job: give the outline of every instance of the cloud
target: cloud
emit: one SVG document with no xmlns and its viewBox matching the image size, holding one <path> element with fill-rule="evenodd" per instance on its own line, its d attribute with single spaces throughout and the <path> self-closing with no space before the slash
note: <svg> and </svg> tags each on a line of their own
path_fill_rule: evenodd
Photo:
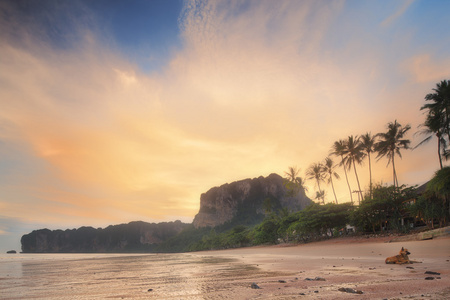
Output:
<svg viewBox="0 0 450 300">
<path fill-rule="evenodd" d="M 406 69 L 416 82 L 423 83 L 428 82 L 439 81 L 446 78 L 450 78 L 450 60 L 448 57 L 443 59 L 437 59 L 430 54 L 426 53 L 427 54 L 421 54 L 415 55 L 407 60 L 402 67 Z"/>
<path fill-rule="evenodd" d="M 156 221 L 178 218 L 189 221 L 198 210 L 200 194 L 214 186 L 244 178 L 283 172 L 291 165 L 299 165 L 304 172 L 309 164 L 326 158 L 333 142 L 349 135 L 383 131 L 387 122 L 402 117 L 401 123 L 420 122 L 421 93 L 425 86 L 398 81 L 403 73 L 397 71 L 400 62 L 375 45 L 361 47 L 360 36 L 333 30 L 345 7 L 344 2 L 334 1 L 325 6 L 314 1 L 263 1 L 247 2 L 233 1 L 228 3 L 188 1 L 180 19 L 183 47 L 170 58 L 167 66 L 150 74 L 143 72 L 102 39 L 97 31 L 76 25 L 77 43 L 69 47 L 27 34 L 30 24 L 18 33 L 18 41 L 4 34 L 0 48 L 0 121 L 3 150 L 0 161 L 15 165 L 0 165 L 0 170 L 17 170 L 12 173 L 1 172 L 3 187 L 0 192 L 2 211 L 29 221 L 101 226 L 106 223 L 136 220 Z M 389 181 L 391 172 L 380 162 L 376 179 Z M 342 180 L 337 194 L 347 197 L 346 185 Z M 367 183 L 366 166 L 361 166 L 361 179 Z M 420 160 L 416 154 L 404 154 L 404 159 Z M 417 71 L 428 63 L 418 62 Z M 430 80 L 434 71 L 430 70 L 425 80 Z M 339 47 L 332 43 L 340 39 Z"/>
<path fill-rule="evenodd" d="M 405 0 L 401 6 L 392 14 L 386 18 L 381 22 L 381 26 L 384 27 L 390 26 L 393 22 L 402 16 L 411 5 L 414 1 L 415 0 Z"/>
</svg>

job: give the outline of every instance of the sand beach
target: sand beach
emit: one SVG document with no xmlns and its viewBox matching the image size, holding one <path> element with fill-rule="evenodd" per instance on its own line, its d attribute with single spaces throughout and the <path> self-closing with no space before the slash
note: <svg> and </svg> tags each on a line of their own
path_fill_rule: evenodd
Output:
<svg viewBox="0 0 450 300">
<path fill-rule="evenodd" d="M 293 246 L 280 246 L 245 248 L 223 251 L 213 251 L 204 254 L 218 257 L 235 258 L 268 272 L 279 272 L 274 276 L 268 275 L 262 278 L 253 278 L 259 289 L 242 289 L 240 299 L 296 299 L 300 297 L 322 299 L 450 299 L 450 237 L 441 237 L 428 240 L 414 241 L 390 242 L 393 238 L 385 237 L 383 238 L 344 238 Z M 386 257 L 398 254 L 401 247 L 407 247 L 411 253 L 410 259 L 419 261 L 422 263 L 403 265 L 389 265 L 384 262 Z M 350 291 L 361 291 L 363 294 L 355 294 Z M 428 270 L 439 274 L 425 274 Z"/>
<path fill-rule="evenodd" d="M 450 295 L 450 237 L 441 237 L 419 241 L 388 242 L 391 238 L 358 238 L 352 237 L 299 245 L 281 245 L 179 254 L 20 254 L 0 257 L 0 299 L 311 299 L 448 299 Z M 385 257 L 397 254 L 401 247 L 407 247 L 411 253 L 410 258 L 423 263 L 409 265 L 385 265 Z M 428 270 L 439 274 L 425 274 Z M 350 293 L 361 290 L 362 294 Z"/>
</svg>

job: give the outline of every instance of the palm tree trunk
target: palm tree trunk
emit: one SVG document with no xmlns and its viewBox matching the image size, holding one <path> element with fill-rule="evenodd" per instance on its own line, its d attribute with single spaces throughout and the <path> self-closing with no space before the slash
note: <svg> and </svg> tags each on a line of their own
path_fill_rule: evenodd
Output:
<svg viewBox="0 0 450 300">
<path fill-rule="evenodd" d="M 393 174 L 393 183 L 394 187 L 398 187 L 398 180 L 395 168 L 395 164 L 394 160 L 395 154 L 392 154 L 392 158 Z"/>
<path fill-rule="evenodd" d="M 372 178 L 371 167 L 371 163 L 370 152 L 368 152 L 369 167 L 370 183 L 370 199 L 372 199 Z"/>
<path fill-rule="evenodd" d="M 356 166 L 354 162 L 353 161 L 354 170 L 358 185 L 359 192 L 358 190 L 359 194 L 360 192 L 360 197 L 358 197 L 359 203 L 360 204 L 362 197 L 362 192 L 360 186 L 359 180 L 356 170 Z"/>
<path fill-rule="evenodd" d="M 320 195 L 322 193 L 321 190 L 320 186 L 320 182 L 321 181 L 317 180 L 318 187 Z M 324 195 L 322 198 L 322 202 L 324 205 Z"/>
<path fill-rule="evenodd" d="M 337 196 L 336 195 L 333 182 L 332 177 L 330 177 L 330 179 L 332 187 L 333 192 L 335 199 L 337 205 L 338 203 Z"/>
<path fill-rule="evenodd" d="M 349 190 L 351 200 L 351 204 L 353 205 L 353 201 L 351 188 L 349 183 L 348 176 L 347 174 L 345 165 L 343 163 L 344 160 L 342 155 L 341 154 L 341 159 L 344 170 L 344 175 L 345 173 L 346 180 Z"/>
<path fill-rule="evenodd" d="M 449 116 L 449 112 L 447 108 L 445 109 L 446 115 L 446 128 L 449 141 L 450 141 L 450 129 Z"/>
<path fill-rule="evenodd" d="M 443 167 L 442 158 L 440 150 L 441 148 L 441 139 L 439 134 L 437 134 L 438 142 L 438 154 L 439 158 L 440 168 L 441 170 Z"/>
</svg>

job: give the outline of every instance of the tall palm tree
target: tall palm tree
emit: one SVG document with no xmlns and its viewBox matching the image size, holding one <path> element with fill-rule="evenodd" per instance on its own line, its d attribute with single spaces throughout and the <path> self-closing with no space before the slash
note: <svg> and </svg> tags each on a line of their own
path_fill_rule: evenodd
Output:
<svg viewBox="0 0 450 300">
<path fill-rule="evenodd" d="M 313 163 L 306 171 L 307 180 L 308 179 L 315 179 L 319 190 L 317 195 L 322 195 L 322 201 L 324 205 L 324 194 L 321 189 L 320 185 L 321 184 L 319 183 L 324 181 L 324 172 L 323 165 L 320 163 Z"/>
<path fill-rule="evenodd" d="M 286 173 L 285 171 L 286 180 L 285 185 L 288 190 L 288 192 L 291 196 L 295 196 L 298 192 L 302 191 L 304 192 L 308 190 L 306 186 L 305 185 L 305 181 L 299 176 L 298 176 L 300 172 L 300 169 L 295 166 L 291 167 L 288 167 L 288 171 Z"/>
<path fill-rule="evenodd" d="M 325 174 L 326 180 L 327 178 L 328 183 L 331 183 L 332 188 L 335 199 L 336 204 L 338 204 L 338 202 L 334 187 L 333 181 L 333 177 L 337 179 L 339 179 L 340 178 L 337 172 L 335 171 L 336 167 L 336 166 L 333 161 L 330 157 L 327 157 L 323 165 L 323 170 Z"/>
<path fill-rule="evenodd" d="M 443 165 L 442 158 L 445 154 L 447 143 L 444 132 L 444 115 L 442 112 L 434 111 L 430 111 L 425 120 L 424 123 L 419 125 L 419 128 L 424 128 L 419 131 L 415 133 L 425 135 L 427 137 L 412 149 L 415 149 L 422 145 L 430 140 L 433 137 L 433 133 L 437 137 L 438 143 L 438 154 L 440 169 L 442 169 Z"/>
<path fill-rule="evenodd" d="M 359 137 L 351 135 L 347 138 L 346 145 L 344 152 L 344 156 L 345 164 L 349 170 L 353 167 L 357 181 L 358 187 L 358 193 L 359 205 L 362 198 L 362 191 L 360 185 L 359 178 L 356 169 L 356 164 L 361 164 L 364 157 L 365 157 L 365 153 L 363 152 Z"/>
<path fill-rule="evenodd" d="M 401 159 L 401 149 L 409 149 L 410 140 L 404 138 L 407 131 L 411 128 L 409 124 L 404 127 L 395 120 L 395 122 L 389 122 L 387 127 L 388 131 L 385 133 L 378 133 L 377 136 L 379 140 L 375 145 L 375 151 L 378 152 L 377 159 L 378 160 L 385 156 L 389 157 L 388 158 L 388 164 L 386 165 L 392 164 L 393 172 L 393 184 L 396 188 L 399 186 L 396 172 L 395 167 L 395 157 L 396 153 Z"/>
<path fill-rule="evenodd" d="M 343 166 L 346 180 L 350 195 L 350 199 L 353 206 L 353 200 L 351 188 L 349 182 L 346 168 L 344 155 L 346 147 L 346 142 L 343 140 L 338 140 L 340 141 L 335 141 L 332 147 L 332 149 L 331 154 L 337 156 L 341 158 L 341 163 L 340 161 L 339 166 Z"/>
<path fill-rule="evenodd" d="M 375 152 L 374 151 L 375 139 L 369 132 L 361 136 L 361 143 L 362 149 L 367 155 L 369 163 L 369 172 L 370 180 L 369 182 L 370 198 L 372 198 L 372 180 L 371 161 L 371 153 Z"/>
</svg>

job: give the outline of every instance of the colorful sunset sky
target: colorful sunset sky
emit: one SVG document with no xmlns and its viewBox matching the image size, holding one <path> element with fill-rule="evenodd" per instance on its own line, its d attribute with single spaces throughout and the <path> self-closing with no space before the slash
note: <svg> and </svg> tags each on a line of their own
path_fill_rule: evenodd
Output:
<svg viewBox="0 0 450 300">
<path fill-rule="evenodd" d="M 239 180 L 277 173 L 283 176 L 290 166 L 298 166 L 301 177 L 312 163 L 321 162 L 328 156 L 334 142 L 352 135 L 384 132 L 389 121 L 412 126 L 407 136 L 414 147 L 425 137 L 416 134 L 424 118 L 424 98 L 441 80 L 450 79 L 450 1 L 441 0 L 403 1 L 328 0 L 300 1 L 208 1 L 152 0 L 40 1 L 1 0 L 0 9 L 0 250 L 20 249 L 20 236 L 37 228 L 64 229 L 86 226 L 101 227 L 138 220 L 156 222 L 179 220 L 190 223 L 199 209 L 200 195 L 212 187 Z M 425 183 L 439 167 L 436 139 L 414 150 L 404 150 L 396 163 L 399 182 L 410 186 Z M 392 184 L 392 169 L 383 158 L 373 164 L 373 175 L 375 183 Z M 338 169 L 342 179 L 335 183 L 339 202 L 350 201 L 342 169 Z M 366 160 L 357 170 L 363 189 L 369 186 L 368 164 Z M 307 195 L 313 199 L 317 188 L 313 180 L 309 180 Z M 334 201 L 331 186 L 327 186 L 326 202 Z M 355 173 L 349 173 L 350 184 L 356 189 Z"/>
</svg>

